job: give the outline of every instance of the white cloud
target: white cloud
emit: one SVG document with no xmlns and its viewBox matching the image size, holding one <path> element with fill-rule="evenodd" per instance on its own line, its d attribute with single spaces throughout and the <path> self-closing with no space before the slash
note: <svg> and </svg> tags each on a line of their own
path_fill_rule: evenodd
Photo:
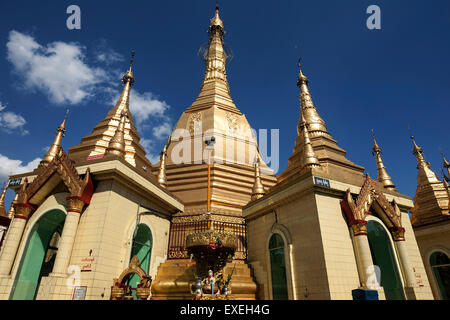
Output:
<svg viewBox="0 0 450 320">
<path fill-rule="evenodd" d="M 141 138 L 140 142 L 141 144 L 144 148 L 146 152 L 146 156 L 153 165 L 159 162 L 160 158 L 160 152 L 154 152 L 158 150 L 155 150 L 154 141 L 150 139 L 142 138 Z"/>
<path fill-rule="evenodd" d="M 153 135 L 158 139 L 167 139 L 171 133 L 172 131 L 172 126 L 170 122 L 165 122 L 160 125 L 153 128 Z"/>
<path fill-rule="evenodd" d="M 20 133 L 21 135 L 25 135 L 29 133 L 28 131 L 24 129 L 24 127 L 27 122 L 26 121 L 22 116 L 10 111 L 3 111 L 7 108 L 0 102 L 0 129 L 5 132 L 10 134 L 16 132 Z"/>
<path fill-rule="evenodd" d="M 110 65 L 114 63 L 123 61 L 125 60 L 123 56 L 117 52 L 112 49 L 108 44 L 107 40 L 105 39 L 100 39 L 98 44 L 95 50 L 95 57 L 98 62 L 103 63 L 109 66 Z"/>
<path fill-rule="evenodd" d="M 0 181 L 4 181 L 8 179 L 10 175 L 19 174 L 29 172 L 34 170 L 39 164 L 42 159 L 41 158 L 37 158 L 33 160 L 26 164 L 23 163 L 23 161 L 10 159 L 4 155 L 0 154 Z"/>
<path fill-rule="evenodd" d="M 130 109 L 137 123 L 141 124 L 147 120 L 148 120 L 150 116 L 157 118 L 166 118 L 165 113 L 170 107 L 165 101 L 161 101 L 157 99 L 153 93 L 149 92 L 145 92 L 142 94 L 132 88 L 130 95 Z"/>
<path fill-rule="evenodd" d="M 28 35 L 12 30 L 9 34 L 9 40 L 7 44 L 7 58 L 13 65 L 16 72 L 25 79 L 24 87 L 30 89 L 37 89 L 42 91 L 47 95 L 52 103 L 59 104 L 77 104 L 92 96 L 96 84 L 105 81 L 108 77 L 105 71 L 99 68 L 93 68 L 88 66 L 84 61 L 83 47 L 75 43 L 55 42 L 50 43 L 44 46 L 36 42 L 34 38 Z"/>
</svg>

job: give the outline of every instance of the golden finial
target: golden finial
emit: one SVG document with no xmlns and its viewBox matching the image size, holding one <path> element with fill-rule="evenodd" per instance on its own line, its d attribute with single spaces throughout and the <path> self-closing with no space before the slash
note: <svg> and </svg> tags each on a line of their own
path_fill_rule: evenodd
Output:
<svg viewBox="0 0 450 320">
<path fill-rule="evenodd" d="M 423 162 L 424 164 L 425 162 L 425 161 L 423 157 L 423 149 L 417 145 L 415 141 L 414 136 L 412 136 L 410 137 L 413 143 L 413 148 L 412 153 L 417 156 L 417 160 L 419 164 Z"/>
<path fill-rule="evenodd" d="M 373 143 L 372 154 L 375 155 L 376 153 L 380 153 L 381 155 L 381 149 L 378 145 L 375 138 L 375 134 L 373 129 L 371 129 L 371 131 L 373 139 Z"/>
<path fill-rule="evenodd" d="M 109 142 L 108 146 L 106 150 L 105 155 L 113 154 L 119 156 L 124 157 L 125 155 L 125 144 L 124 135 L 125 119 L 128 115 L 124 112 L 122 113 L 121 114 L 120 123 L 114 135 Z"/>
<path fill-rule="evenodd" d="M 62 122 L 58 127 L 57 130 L 54 140 L 51 146 L 40 163 L 40 166 L 45 166 L 49 164 L 59 153 L 61 148 L 61 143 L 62 139 L 65 135 L 66 131 L 66 121 L 69 113 L 69 109 L 67 109 L 64 118 Z"/>
<path fill-rule="evenodd" d="M 15 215 L 15 211 L 14 207 L 18 202 L 18 198 L 19 194 L 17 192 L 12 202 L 8 212 L 7 215 L 7 216 L 9 219 L 13 219 L 14 215 Z"/>
<path fill-rule="evenodd" d="M 394 184 L 390 176 L 389 176 L 382 160 L 381 154 L 382 152 L 376 141 L 375 136 L 374 130 L 372 128 L 373 143 L 372 154 L 375 156 L 377 164 L 377 176 L 378 174 L 377 181 L 381 183 L 382 183 L 384 188 L 390 190 L 396 191 L 395 185 Z"/>
<path fill-rule="evenodd" d="M 258 153 L 255 158 L 254 169 L 254 183 L 252 191 L 251 200 L 253 201 L 262 198 L 265 194 L 265 190 L 263 185 L 261 181 L 260 172 L 260 167 L 259 150 Z"/>
<path fill-rule="evenodd" d="M 301 67 L 301 57 L 299 57 L 298 62 L 299 75 L 298 78 L 297 82 L 297 86 L 300 87 L 303 83 L 307 85 L 309 84 L 309 80 L 303 73 Z"/>
<path fill-rule="evenodd" d="M 164 188 L 167 188 L 167 183 L 166 168 L 166 164 L 167 150 L 170 143 L 171 137 L 172 136 L 170 136 L 161 153 L 160 158 L 160 167 L 158 177 L 158 181 L 160 185 Z"/>
<path fill-rule="evenodd" d="M 132 68 L 134 63 L 134 59 L 135 53 L 136 52 L 132 51 L 131 52 L 130 66 L 128 72 L 123 76 L 122 81 L 125 84 L 130 83 L 130 85 L 133 85 L 135 80 L 134 76 L 132 72 Z"/>
<path fill-rule="evenodd" d="M 222 20 L 220 19 L 219 12 L 219 8 L 218 1 L 216 1 L 215 15 L 211 20 L 210 24 L 210 28 L 214 26 L 218 26 L 224 29 L 224 26 Z"/>
<path fill-rule="evenodd" d="M 314 152 L 311 141 L 310 142 L 308 127 L 309 125 L 306 120 L 302 111 L 300 114 L 299 130 L 302 134 L 303 140 L 303 149 L 302 153 L 301 164 L 305 167 L 311 168 L 320 166 L 320 163 Z"/>
<path fill-rule="evenodd" d="M 0 197 L 0 216 L 6 216 L 5 207 L 5 201 L 4 201 L 7 189 L 9 184 L 7 183 L 5 183 L 4 186 L 2 193 Z"/>
</svg>

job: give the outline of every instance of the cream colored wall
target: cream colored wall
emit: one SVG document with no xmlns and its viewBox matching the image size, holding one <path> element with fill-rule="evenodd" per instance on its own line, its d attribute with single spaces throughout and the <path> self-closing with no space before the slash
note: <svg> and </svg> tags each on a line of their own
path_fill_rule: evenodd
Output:
<svg viewBox="0 0 450 320">
<path fill-rule="evenodd" d="M 294 296 L 298 299 L 330 299 L 330 293 L 328 289 L 328 281 L 323 248 L 321 244 L 321 234 L 317 215 L 316 202 L 313 193 L 308 193 L 292 202 L 286 203 L 276 209 L 278 219 L 277 224 L 282 225 L 288 230 L 292 238 L 292 261 L 286 262 L 286 272 L 290 273 L 289 263 L 292 263 L 293 275 L 287 275 L 289 296 Z M 258 283 L 264 285 L 264 299 L 272 299 L 270 264 L 268 246 L 268 241 L 272 235 L 271 226 L 276 222 L 274 213 L 270 213 L 262 217 L 248 222 L 248 241 L 249 263 L 254 269 L 255 276 Z M 285 251 L 285 259 L 289 259 Z M 288 280 L 293 278 L 293 283 Z"/>
<path fill-rule="evenodd" d="M 435 277 L 430 265 L 430 257 L 434 252 L 439 251 L 446 253 L 449 258 L 450 256 L 450 224 L 448 221 L 447 223 L 439 224 L 424 228 L 424 227 L 416 229 L 415 232 L 417 243 L 420 251 L 421 261 L 425 269 L 432 291 L 434 299 L 442 299 Z"/>
<path fill-rule="evenodd" d="M 341 210 L 340 203 L 341 199 L 329 195 L 317 194 L 315 196 L 320 224 L 320 229 L 324 254 L 330 294 L 330 298 L 334 300 L 352 300 L 352 290 L 356 289 L 360 287 L 360 283 L 356 261 L 352 240 L 349 228 Z"/>
<path fill-rule="evenodd" d="M 267 242 L 272 234 L 271 228 L 275 222 L 275 215 L 268 208 L 263 216 L 264 206 L 274 206 L 278 217 L 278 223 L 286 226 L 292 236 L 292 252 L 293 284 L 288 283 L 289 290 L 294 290 L 296 299 L 328 299 L 339 300 L 352 299 L 352 290 L 359 288 L 360 284 L 359 272 L 353 244 L 352 234 L 343 215 L 339 197 L 319 192 L 305 192 L 309 187 L 306 178 L 284 191 L 262 199 L 254 205 L 244 209 L 243 215 L 248 218 L 248 245 L 249 263 L 252 267 L 257 281 L 261 286 L 261 298 L 272 299 L 271 289 L 270 262 L 268 258 L 268 249 Z M 416 285 L 412 290 L 414 296 L 418 299 L 433 299 L 431 291 L 408 214 L 404 212 L 402 216 L 402 223 L 405 229 L 406 245 L 411 268 L 415 270 L 415 274 L 422 279 L 422 286 Z M 348 187 L 355 193 L 359 193 L 360 188 L 331 180 L 331 188 L 345 191 Z M 412 202 L 405 198 L 386 195 L 390 202 L 394 197 L 398 204 L 406 206 L 412 206 Z M 379 291 L 380 300 L 384 299 L 384 292 L 381 287 Z M 308 296 L 304 297 L 307 289 Z"/>
<path fill-rule="evenodd" d="M 82 259 L 89 256 L 89 252 L 92 248 L 92 255 L 96 261 L 92 265 L 92 272 L 81 272 L 81 286 L 88 286 L 86 299 L 92 299 L 97 300 L 110 298 L 110 289 L 113 284 L 113 279 L 119 277 L 121 273 L 128 265 L 130 260 L 132 235 L 135 227 L 138 203 L 154 208 L 159 209 L 154 203 L 150 203 L 120 183 L 110 180 L 100 182 L 89 206 L 81 218 L 70 264 L 82 266 Z M 166 259 L 168 240 L 169 220 L 150 215 L 141 217 L 141 223 L 147 224 L 152 232 L 153 244 L 150 263 L 150 276 L 155 277 L 157 266 Z M 72 295 L 66 293 L 53 297 L 57 299 L 70 299 Z M 141 209 L 141 213 L 146 210 Z"/>
</svg>

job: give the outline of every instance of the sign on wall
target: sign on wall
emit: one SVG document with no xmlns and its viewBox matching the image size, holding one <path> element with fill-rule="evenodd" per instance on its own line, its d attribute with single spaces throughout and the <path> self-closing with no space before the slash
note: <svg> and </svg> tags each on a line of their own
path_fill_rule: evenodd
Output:
<svg viewBox="0 0 450 320">
<path fill-rule="evenodd" d="M 72 300 L 85 300 L 86 296 L 87 286 L 78 286 L 74 288 L 74 292 Z"/>
<path fill-rule="evenodd" d="M 330 188 L 330 181 L 327 179 L 318 177 L 314 177 L 314 184 L 317 185 L 325 187 Z"/>
</svg>

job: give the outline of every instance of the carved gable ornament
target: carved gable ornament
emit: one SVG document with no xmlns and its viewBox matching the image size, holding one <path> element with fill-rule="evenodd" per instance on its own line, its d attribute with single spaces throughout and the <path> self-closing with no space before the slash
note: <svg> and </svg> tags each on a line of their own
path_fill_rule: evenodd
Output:
<svg viewBox="0 0 450 320">
<path fill-rule="evenodd" d="M 26 178 L 18 194 L 18 203 L 20 204 L 39 205 L 43 197 L 47 195 L 55 187 L 55 183 L 59 183 L 59 179 L 55 179 L 55 174 L 58 175 L 68 189 L 72 197 L 76 197 L 83 201 L 84 203 L 89 204 L 94 190 L 89 167 L 86 171 L 85 178 L 81 180 L 74 166 L 62 148 L 61 150 L 47 166 L 41 166 L 37 169 L 38 175 L 30 184 Z"/>
<path fill-rule="evenodd" d="M 394 200 L 392 204 L 391 204 L 381 190 L 377 181 L 370 178 L 371 177 L 367 174 L 363 185 L 357 198 L 355 203 L 352 197 L 349 189 L 347 190 L 344 198 L 341 202 L 341 207 L 345 214 L 349 226 L 362 223 L 362 224 L 366 224 L 366 218 L 368 214 L 376 214 L 386 225 L 391 231 L 399 230 L 403 230 L 401 223 L 401 212 Z M 372 207 L 375 212 L 370 212 Z"/>
</svg>

